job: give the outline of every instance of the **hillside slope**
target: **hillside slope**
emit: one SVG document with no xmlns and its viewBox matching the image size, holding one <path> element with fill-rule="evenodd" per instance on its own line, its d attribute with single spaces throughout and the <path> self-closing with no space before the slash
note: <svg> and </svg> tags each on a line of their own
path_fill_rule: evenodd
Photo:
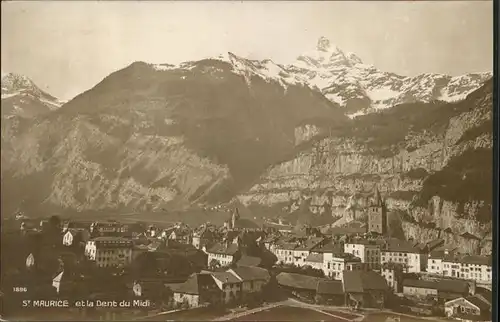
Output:
<svg viewBox="0 0 500 322">
<path fill-rule="evenodd" d="M 37 118 L 26 132 L 13 139 L 12 150 L 6 158 L 2 158 L 2 185 L 2 207 L 6 213 L 21 209 L 69 209 L 81 211 L 89 209 L 113 209 L 123 211 L 138 211 L 180 207 L 200 202 L 226 200 L 231 198 L 236 190 L 254 180 L 270 165 L 293 153 L 296 147 L 295 129 L 303 123 L 318 123 L 337 124 L 349 121 L 336 107 L 322 95 L 290 77 L 271 61 L 258 62 L 245 60 L 230 53 L 222 57 L 187 63 L 178 66 L 149 64 L 138 62 L 112 74 L 90 90 L 78 96 L 58 110 Z"/>
</svg>

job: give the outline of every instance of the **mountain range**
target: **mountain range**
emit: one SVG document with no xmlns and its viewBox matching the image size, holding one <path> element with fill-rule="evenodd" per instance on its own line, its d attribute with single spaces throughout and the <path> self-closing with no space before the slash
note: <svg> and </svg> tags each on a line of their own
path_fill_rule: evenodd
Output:
<svg viewBox="0 0 500 322">
<path fill-rule="evenodd" d="M 471 74 L 456 77 L 434 74 L 406 77 L 382 71 L 364 64 L 356 55 L 344 52 L 322 37 L 315 50 L 299 56 L 294 64 L 281 65 L 269 60 L 249 60 L 231 53 L 177 65 L 136 62 L 108 76 L 95 86 L 61 106 L 58 100 L 42 91 L 27 78 L 10 74 L 2 79 L 2 214 L 11 214 L 20 210 L 30 214 L 55 211 L 80 212 L 95 210 L 127 212 L 158 211 L 233 201 L 252 207 L 275 209 L 282 213 L 308 212 L 310 216 L 342 216 L 348 204 L 357 204 L 361 212 L 369 192 L 376 184 L 386 197 L 391 210 L 399 213 L 406 236 L 416 238 L 445 237 L 448 242 L 461 245 L 475 252 L 478 248 L 487 249 L 491 231 L 491 190 L 483 183 L 491 177 L 492 119 L 492 73 Z"/>
</svg>

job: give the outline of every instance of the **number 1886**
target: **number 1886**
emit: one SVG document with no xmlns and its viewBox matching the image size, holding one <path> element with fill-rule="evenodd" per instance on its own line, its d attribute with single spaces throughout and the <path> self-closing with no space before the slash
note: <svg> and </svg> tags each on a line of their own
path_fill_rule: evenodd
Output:
<svg viewBox="0 0 500 322">
<path fill-rule="evenodd" d="M 19 293 L 23 292 L 27 292 L 27 287 L 13 287 L 13 292 Z"/>
</svg>

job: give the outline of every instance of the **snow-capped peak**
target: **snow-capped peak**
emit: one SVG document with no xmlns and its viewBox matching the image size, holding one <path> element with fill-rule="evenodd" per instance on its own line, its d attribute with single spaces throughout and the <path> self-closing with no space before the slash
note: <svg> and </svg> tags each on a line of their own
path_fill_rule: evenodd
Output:
<svg viewBox="0 0 500 322">
<path fill-rule="evenodd" d="M 26 76 L 13 73 L 6 73 L 2 75 L 1 83 L 3 92 L 5 90 L 10 91 L 31 90 L 35 90 L 39 91 L 38 87 Z"/>
<path fill-rule="evenodd" d="M 16 99 L 20 100 L 19 104 L 22 104 L 30 99 L 27 98 L 30 98 L 38 101 L 52 110 L 60 107 L 62 103 L 52 96 L 43 91 L 30 79 L 26 76 L 14 73 L 3 73 L 1 80 L 1 96 L 2 100 L 7 99 Z"/>
<path fill-rule="evenodd" d="M 325 37 L 320 37 L 317 43 L 317 49 L 318 51 L 327 52 L 331 52 L 332 50 L 332 46 L 330 40 Z M 337 51 L 339 51 L 338 47 L 334 46 L 334 50 Z"/>
<path fill-rule="evenodd" d="M 315 50 L 309 51 L 299 56 L 296 61 L 292 66 L 303 69 L 311 69 L 316 70 L 337 68 L 350 67 L 362 63 L 361 59 L 357 56 L 351 53 L 345 53 L 338 47 L 332 44 L 330 40 L 325 37 L 320 37 L 317 43 Z"/>
</svg>

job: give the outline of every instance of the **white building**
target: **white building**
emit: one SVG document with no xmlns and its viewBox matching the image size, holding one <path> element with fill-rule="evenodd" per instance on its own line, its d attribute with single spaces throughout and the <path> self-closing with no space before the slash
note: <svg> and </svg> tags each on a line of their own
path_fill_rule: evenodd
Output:
<svg viewBox="0 0 500 322">
<path fill-rule="evenodd" d="M 132 252 L 133 244 L 131 240 L 119 237 L 97 237 L 99 238 L 92 239 L 87 242 L 85 249 L 85 254 L 90 260 L 95 261 L 98 267 L 110 267 L 130 264 L 132 260 Z"/>
<path fill-rule="evenodd" d="M 221 267 L 228 266 L 235 262 L 240 254 L 239 247 L 237 240 L 237 238 L 232 242 L 228 242 L 218 243 L 214 245 L 208 249 L 204 246 L 203 248 L 204 252 L 208 254 L 208 261 L 207 266 L 210 267 L 214 261 L 217 265 Z"/>
<path fill-rule="evenodd" d="M 404 265 L 406 267 L 406 271 L 412 273 L 419 273 L 426 270 L 428 255 L 422 250 L 413 246 L 410 242 L 392 239 L 385 243 L 380 252 L 381 257 L 380 261 L 381 265 L 388 263 L 395 263 Z"/>
<path fill-rule="evenodd" d="M 344 245 L 344 252 L 352 254 L 356 257 L 360 258 L 361 262 L 365 264 L 367 268 L 372 270 L 376 270 L 380 269 L 381 262 L 380 251 L 381 249 L 380 242 L 372 240 L 360 239 L 347 242 Z"/>
<path fill-rule="evenodd" d="M 325 275 L 336 280 L 341 280 L 343 275 L 342 272 L 345 271 L 351 271 L 358 270 L 362 269 L 361 258 L 357 257 L 351 253 L 323 253 L 323 259 L 324 259 L 322 268 Z"/>
<path fill-rule="evenodd" d="M 63 245 L 66 246 L 71 246 L 73 243 L 74 235 L 75 233 L 69 230 L 63 235 Z"/>
<path fill-rule="evenodd" d="M 448 255 L 443 260 L 443 276 L 455 277 L 460 279 L 473 280 L 479 283 L 492 283 L 492 261 L 490 256 L 473 256 L 469 255 L 463 256 L 456 256 Z"/>
<path fill-rule="evenodd" d="M 443 247 L 435 250 L 428 254 L 427 265 L 426 271 L 431 274 L 439 275 L 443 275 L 443 262 L 444 258 L 448 256 L 454 252 L 454 249 L 451 249 Z"/>
<path fill-rule="evenodd" d="M 278 263 L 289 264 L 294 264 L 295 262 L 295 253 L 294 251 L 297 246 L 296 243 L 286 242 L 278 242 L 275 246 L 273 250 L 274 255 L 277 257 L 277 261 Z"/>
</svg>

